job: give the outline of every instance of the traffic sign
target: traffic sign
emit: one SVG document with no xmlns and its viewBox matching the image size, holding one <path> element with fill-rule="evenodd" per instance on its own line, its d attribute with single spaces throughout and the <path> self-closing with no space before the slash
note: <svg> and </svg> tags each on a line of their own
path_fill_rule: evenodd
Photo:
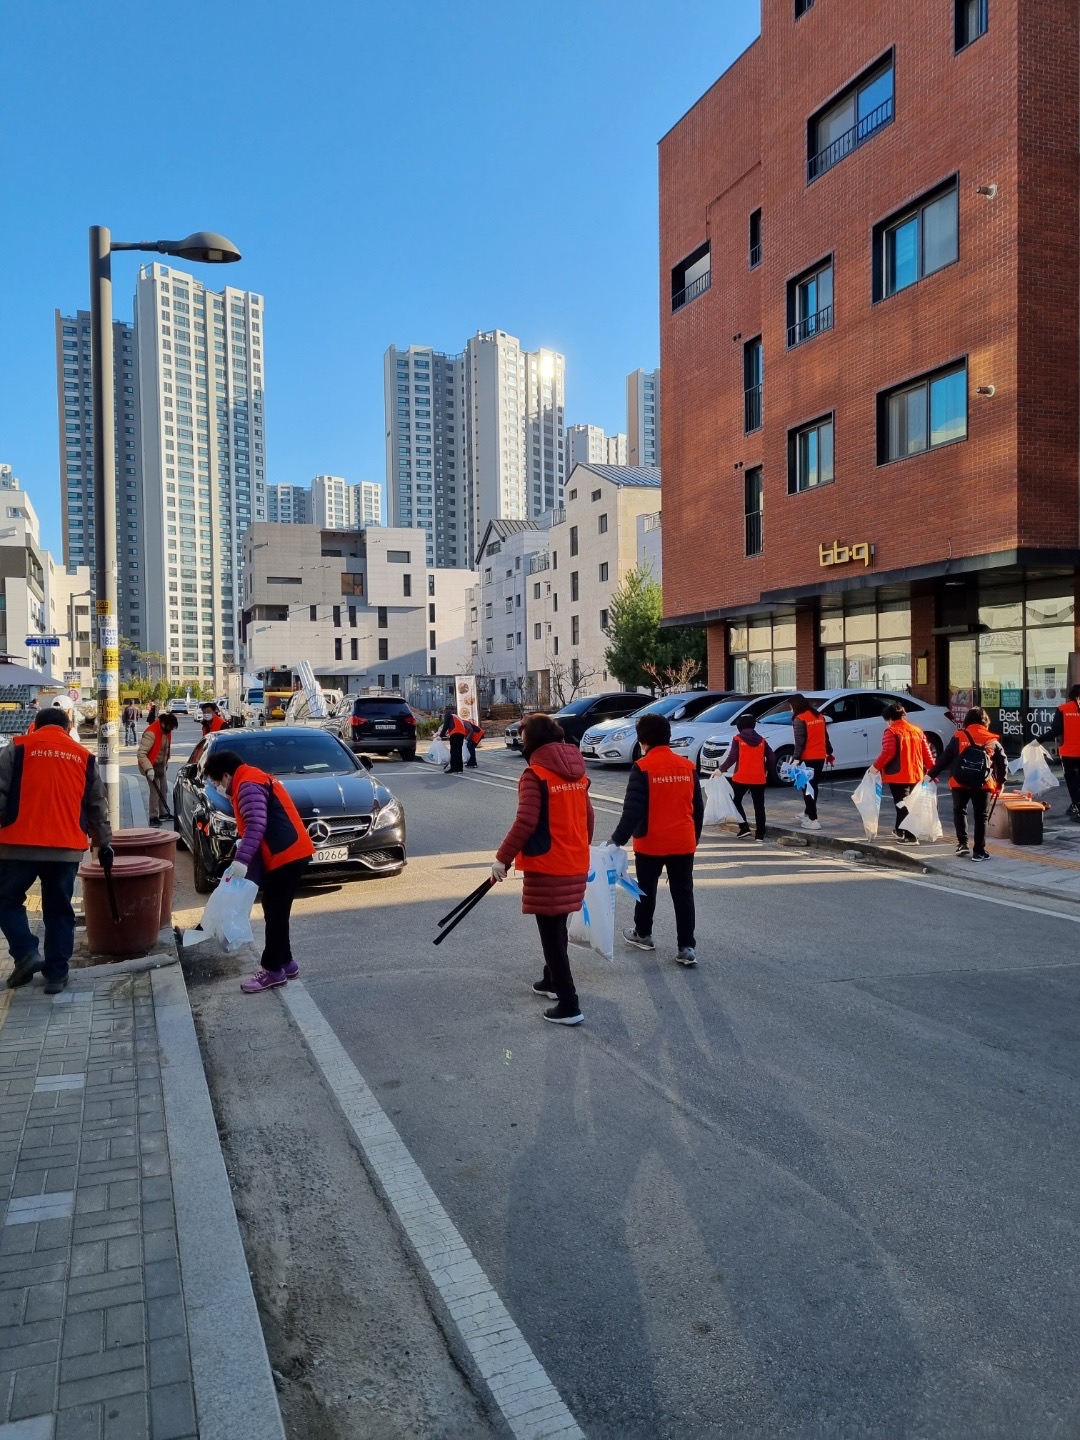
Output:
<svg viewBox="0 0 1080 1440">
<path fill-rule="evenodd" d="M 60 637 L 54 636 L 38 635 L 40 636 L 27 636 L 25 642 L 26 647 L 58 647 L 60 643 Z"/>
</svg>

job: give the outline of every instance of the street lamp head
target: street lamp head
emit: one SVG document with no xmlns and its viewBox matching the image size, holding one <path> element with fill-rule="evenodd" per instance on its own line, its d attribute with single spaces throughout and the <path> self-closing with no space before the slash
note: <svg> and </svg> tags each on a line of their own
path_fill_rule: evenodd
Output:
<svg viewBox="0 0 1080 1440">
<path fill-rule="evenodd" d="M 159 242 L 162 253 L 191 261 L 206 263 L 229 263 L 241 260 L 241 253 L 235 245 L 225 237 L 215 232 L 202 231 L 193 233 L 181 240 Z"/>
</svg>

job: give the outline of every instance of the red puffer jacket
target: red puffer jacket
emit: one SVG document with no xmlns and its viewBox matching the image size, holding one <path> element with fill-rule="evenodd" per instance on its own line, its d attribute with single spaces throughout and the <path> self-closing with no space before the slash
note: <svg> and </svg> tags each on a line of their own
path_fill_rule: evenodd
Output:
<svg viewBox="0 0 1080 1440">
<path fill-rule="evenodd" d="M 522 914 L 560 915 L 576 913 L 582 906 L 588 874 L 567 876 L 525 872 L 523 878 Z M 539 825 L 541 808 L 541 783 L 530 767 L 526 768 L 519 779 L 517 815 L 497 854 L 497 859 L 509 869 Z M 529 760 L 570 780 L 576 780 L 585 775 L 585 764 L 577 748 L 567 743 L 559 742 L 542 745 Z M 594 814 L 591 802 L 587 801 L 588 834 L 591 842 L 594 832 Z"/>
</svg>

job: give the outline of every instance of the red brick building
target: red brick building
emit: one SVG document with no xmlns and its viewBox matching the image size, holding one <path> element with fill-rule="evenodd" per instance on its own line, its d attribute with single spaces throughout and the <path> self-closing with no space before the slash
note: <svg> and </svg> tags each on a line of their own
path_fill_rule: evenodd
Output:
<svg viewBox="0 0 1080 1440">
<path fill-rule="evenodd" d="M 939 703 L 984 703 L 1010 738 L 1039 727 L 1066 687 L 1071 653 L 1080 650 L 1076 626 L 1080 544 L 1080 86 L 1080 9 L 1074 0 L 916 0 L 888 7 L 860 0 L 762 0 L 762 34 L 660 142 L 661 369 L 664 478 L 663 564 L 666 617 L 709 627 L 710 684 L 752 689 L 856 685 L 907 689 Z"/>
</svg>

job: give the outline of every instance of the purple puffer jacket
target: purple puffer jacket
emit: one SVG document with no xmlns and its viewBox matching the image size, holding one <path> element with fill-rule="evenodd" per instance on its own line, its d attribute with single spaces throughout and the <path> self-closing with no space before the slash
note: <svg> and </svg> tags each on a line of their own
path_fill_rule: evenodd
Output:
<svg viewBox="0 0 1080 1440">
<path fill-rule="evenodd" d="M 509 868 L 539 825 L 541 807 L 541 783 L 531 767 L 534 762 L 568 780 L 578 780 L 586 774 L 585 764 L 577 748 L 565 742 L 545 744 L 534 752 L 519 781 L 517 816 L 497 853 L 497 859 Z M 522 914 L 567 915 L 581 910 L 588 874 L 564 876 L 525 872 L 523 878 Z M 591 842 L 594 831 L 594 814 L 591 802 L 586 797 L 588 833 Z"/>
<path fill-rule="evenodd" d="M 261 784 L 248 783 L 241 786 L 238 793 L 232 796 L 234 810 L 244 819 L 245 833 L 238 843 L 233 859 L 247 866 L 249 879 L 259 884 L 265 876 L 260 847 L 266 831 L 268 818 L 267 789 Z"/>
</svg>

